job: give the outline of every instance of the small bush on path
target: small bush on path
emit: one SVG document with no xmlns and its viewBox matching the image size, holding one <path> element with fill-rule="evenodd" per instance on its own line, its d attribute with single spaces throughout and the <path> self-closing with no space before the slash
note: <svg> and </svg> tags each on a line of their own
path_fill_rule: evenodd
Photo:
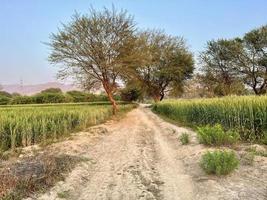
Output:
<svg viewBox="0 0 267 200">
<path fill-rule="evenodd" d="M 234 152 L 232 151 L 225 151 L 217 150 L 213 152 L 209 152 L 209 151 L 202 156 L 201 162 L 200 164 L 202 168 L 206 173 L 211 174 L 222 175 L 226 175 L 228 174 L 238 167 L 239 163 L 239 162 Z"/>
<path fill-rule="evenodd" d="M 189 143 L 189 135 L 186 133 L 182 133 L 182 134 L 179 138 L 179 139 L 183 146 L 184 145 L 185 145 Z"/>
</svg>

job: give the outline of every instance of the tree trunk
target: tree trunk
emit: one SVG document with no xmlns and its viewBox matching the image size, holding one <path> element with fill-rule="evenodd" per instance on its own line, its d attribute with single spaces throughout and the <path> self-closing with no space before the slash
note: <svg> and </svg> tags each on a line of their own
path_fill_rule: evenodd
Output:
<svg viewBox="0 0 267 200">
<path fill-rule="evenodd" d="M 108 97 L 109 99 L 112 104 L 113 111 L 113 115 L 115 115 L 117 113 L 118 109 L 118 107 L 115 100 L 114 99 L 111 93 L 108 93 Z"/>
<path fill-rule="evenodd" d="M 155 103 L 159 102 L 161 97 L 159 96 L 161 95 L 153 95 L 153 99 Z"/>
<path fill-rule="evenodd" d="M 113 111 L 113 115 L 115 115 L 118 109 L 118 107 L 115 100 L 114 99 L 111 91 L 112 91 L 106 81 L 104 82 L 102 82 L 104 88 L 108 97 L 109 101 L 111 102 Z"/>
<path fill-rule="evenodd" d="M 255 94 L 255 95 L 259 95 L 259 93 L 256 87 L 257 86 L 253 86 L 253 90 Z"/>
<path fill-rule="evenodd" d="M 160 97 L 160 101 L 162 101 L 165 95 L 164 94 L 163 92 Z"/>
</svg>

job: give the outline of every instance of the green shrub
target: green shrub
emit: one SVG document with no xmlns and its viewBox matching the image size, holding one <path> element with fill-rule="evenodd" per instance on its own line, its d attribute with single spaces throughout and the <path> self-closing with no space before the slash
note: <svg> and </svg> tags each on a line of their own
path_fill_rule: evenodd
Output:
<svg viewBox="0 0 267 200">
<path fill-rule="evenodd" d="M 41 93 L 63 93 L 61 89 L 59 88 L 48 88 L 46 89 L 41 91 Z"/>
<path fill-rule="evenodd" d="M 5 105 L 9 104 L 9 103 L 11 99 L 11 98 L 5 96 L 1 96 L 0 94 L 0 105 Z"/>
<path fill-rule="evenodd" d="M 237 142 L 239 138 L 239 134 L 236 131 L 230 130 L 226 132 L 223 129 L 221 125 L 217 124 L 213 126 L 208 125 L 202 127 L 198 127 L 197 132 L 200 143 L 207 145 L 213 145 L 217 146 L 222 145 L 229 145 L 233 144 Z"/>
<path fill-rule="evenodd" d="M 12 97 L 22 96 L 20 95 L 22 94 L 15 92 L 14 92 L 13 94 L 12 92 Z"/>
<path fill-rule="evenodd" d="M 5 91 L 0 91 L 0 96 L 4 96 L 10 98 L 12 98 L 12 94 L 9 93 Z"/>
<path fill-rule="evenodd" d="M 15 98 L 14 96 L 10 103 L 11 104 L 30 104 L 35 103 L 34 98 L 29 96 L 16 96 Z"/>
<path fill-rule="evenodd" d="M 109 100 L 106 94 L 101 93 L 101 94 L 96 95 L 94 101 L 109 101 Z M 115 100 L 116 100 L 116 99 L 115 98 Z"/>
<path fill-rule="evenodd" d="M 74 90 L 72 91 L 68 91 L 67 94 L 72 97 L 74 102 L 88 102 L 93 100 L 94 99 L 94 95 L 89 95 L 91 94 L 80 91 Z"/>
<path fill-rule="evenodd" d="M 201 161 L 200 165 L 205 172 L 209 174 L 224 175 L 228 174 L 238 167 L 239 163 L 239 162 L 234 152 L 232 151 L 223 151 L 217 150 L 213 152 L 208 152 L 203 155 Z"/>
<path fill-rule="evenodd" d="M 186 133 L 182 133 L 182 134 L 179 138 L 179 139 L 183 146 L 184 145 L 189 143 L 189 135 Z"/>
<path fill-rule="evenodd" d="M 34 99 L 34 103 L 40 104 L 49 103 L 64 103 L 65 101 L 66 100 L 64 95 L 60 93 L 42 93 L 38 94 L 33 97 Z"/>
<path fill-rule="evenodd" d="M 141 89 L 133 86 L 129 87 L 131 86 L 129 86 L 125 88 L 120 91 L 120 94 L 121 100 L 126 101 L 130 101 L 128 102 L 135 101 L 136 101 L 141 97 L 142 93 Z"/>
</svg>

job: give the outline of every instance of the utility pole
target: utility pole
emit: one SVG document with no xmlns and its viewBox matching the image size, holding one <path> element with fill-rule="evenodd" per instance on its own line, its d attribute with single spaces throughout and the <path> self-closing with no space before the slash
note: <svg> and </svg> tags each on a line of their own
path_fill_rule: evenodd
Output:
<svg viewBox="0 0 267 200">
<path fill-rule="evenodd" d="M 23 79 L 21 77 L 20 82 L 20 93 L 23 94 L 24 94 L 24 88 L 23 83 Z"/>
</svg>

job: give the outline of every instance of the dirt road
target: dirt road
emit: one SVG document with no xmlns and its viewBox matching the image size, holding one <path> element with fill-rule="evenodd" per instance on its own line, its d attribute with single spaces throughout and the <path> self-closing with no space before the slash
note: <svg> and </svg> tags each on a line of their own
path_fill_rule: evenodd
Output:
<svg viewBox="0 0 267 200">
<path fill-rule="evenodd" d="M 202 199 L 263 199 L 267 197 L 266 170 L 264 166 L 251 175 L 240 176 L 247 168 L 242 169 L 234 175 L 221 179 L 214 177 L 205 175 L 199 167 L 198 163 L 201 153 L 206 150 L 197 143 L 194 133 L 186 129 L 175 126 L 165 122 L 154 114 L 148 108 L 140 107 L 128 113 L 122 120 L 116 122 L 112 121 L 100 126 L 92 128 L 85 133 L 81 133 L 72 140 L 64 142 L 55 146 L 55 150 L 66 152 L 84 157 L 87 160 L 75 168 L 68 176 L 64 182 L 60 182 L 48 192 L 32 199 L 73 199 L 78 200 L 105 199 L 116 200 L 161 199 L 173 200 Z M 184 132 L 189 132 L 191 139 L 191 144 L 184 146 L 179 143 L 178 136 Z M 242 182 L 244 177 L 250 181 Z"/>
</svg>

